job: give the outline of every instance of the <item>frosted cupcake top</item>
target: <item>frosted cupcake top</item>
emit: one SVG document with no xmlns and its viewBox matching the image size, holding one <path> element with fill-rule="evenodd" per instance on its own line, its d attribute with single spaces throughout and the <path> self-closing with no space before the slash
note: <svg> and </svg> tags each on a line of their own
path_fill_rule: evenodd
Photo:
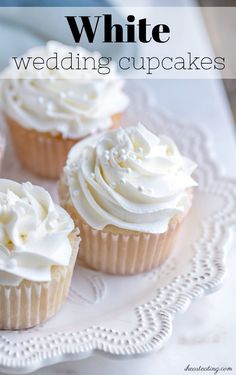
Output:
<svg viewBox="0 0 236 375">
<path fill-rule="evenodd" d="M 23 279 L 39 282 L 50 281 L 51 277 L 51 266 L 68 266 L 72 250 L 68 235 L 72 232 L 74 225 L 72 220 L 65 210 L 53 203 L 52 199 L 47 191 L 40 187 L 34 186 L 29 182 L 21 184 L 10 180 L 0 179 L 0 285 L 18 286 Z"/>
<path fill-rule="evenodd" d="M 7 115 L 14 119 L 24 127 L 42 132 L 49 132 L 54 135 L 59 134 L 66 138 L 77 139 L 110 127 L 112 123 L 112 116 L 124 111 L 128 103 L 128 99 L 123 90 L 123 82 L 118 76 L 116 72 L 116 66 L 111 63 L 111 71 L 108 76 L 99 78 L 95 71 L 82 69 L 80 70 L 67 70 L 47 69 L 32 71 L 29 66 L 28 70 L 20 69 L 17 73 L 15 66 L 11 65 L 3 72 L 2 76 L 11 77 L 13 79 L 6 79 L 2 80 L 1 94 L 2 98 L 3 108 Z M 91 53 L 80 47 L 72 47 L 66 46 L 57 42 L 48 42 L 46 46 L 36 47 L 28 51 L 25 55 L 34 57 L 39 56 L 45 59 L 55 56 L 56 51 L 61 61 L 63 57 L 68 57 L 71 52 L 73 56 L 86 57 L 91 56 L 97 59 L 101 56 L 97 53 Z M 50 66 L 55 68 L 55 58 L 48 61 Z M 65 67 L 70 64 L 69 60 L 64 60 Z"/>
<path fill-rule="evenodd" d="M 187 190 L 192 187 L 197 185 L 191 176 L 196 164 L 181 155 L 175 143 L 169 138 L 163 135 L 157 137 L 142 125 L 138 124 L 137 126 L 108 132 L 88 138 L 74 146 L 70 151 L 66 165 L 64 169 L 65 181 L 68 186 L 71 201 L 80 216 L 92 227 L 99 230 L 103 229 L 108 225 L 113 225 L 120 228 L 151 233 L 162 233 L 167 231 L 171 219 L 187 210 L 192 203 Z"/>
</svg>

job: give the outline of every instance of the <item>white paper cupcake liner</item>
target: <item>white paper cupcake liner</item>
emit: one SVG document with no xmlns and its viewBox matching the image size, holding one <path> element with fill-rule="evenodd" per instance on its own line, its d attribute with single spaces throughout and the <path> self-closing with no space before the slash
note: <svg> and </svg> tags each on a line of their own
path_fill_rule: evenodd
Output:
<svg viewBox="0 0 236 375">
<path fill-rule="evenodd" d="M 120 230 L 114 227 L 114 230 L 99 230 L 94 229 L 82 220 L 70 201 L 68 192 L 68 188 L 64 181 L 62 175 L 59 185 L 59 197 L 61 205 L 66 209 L 73 219 L 76 225 L 80 230 L 81 241 L 78 262 L 82 262 L 86 266 L 93 269 L 112 274 L 117 274 L 124 275 L 135 274 L 147 271 L 159 266 L 170 254 L 172 250 L 175 237 L 179 227 L 185 217 L 186 213 L 172 220 L 167 232 L 162 234 L 145 233 Z"/>
<path fill-rule="evenodd" d="M 80 249 L 79 260 L 89 267 L 107 273 L 124 275 L 135 274 L 147 271 L 159 266 L 170 255 L 173 245 L 173 241 L 179 226 L 177 222 L 164 234 L 134 233 L 125 234 L 123 233 L 115 233 L 97 230 L 92 228 L 87 224 L 81 221 L 76 223 L 79 226 L 82 240 Z"/>
<path fill-rule="evenodd" d="M 55 136 L 49 133 L 45 133 L 25 128 L 6 115 L 5 118 L 9 128 L 16 155 L 23 166 L 35 174 L 44 178 L 55 179 L 59 178 L 67 158 L 68 153 L 74 144 L 75 144 L 82 139 L 66 139 L 59 135 Z M 113 127 L 117 127 L 120 120 L 121 115 L 119 114 L 113 116 Z"/>
<path fill-rule="evenodd" d="M 52 269 L 52 278 L 50 282 L 32 282 L 24 279 L 18 287 L 11 286 L 0 286 L 0 329 L 10 330 L 15 329 L 23 329 L 32 327 L 52 317 L 60 308 L 67 295 L 71 281 L 75 262 L 77 257 L 79 242 L 78 232 L 74 231 L 71 241 L 73 241 L 73 248 L 72 253 L 68 267 L 54 266 Z"/>
</svg>

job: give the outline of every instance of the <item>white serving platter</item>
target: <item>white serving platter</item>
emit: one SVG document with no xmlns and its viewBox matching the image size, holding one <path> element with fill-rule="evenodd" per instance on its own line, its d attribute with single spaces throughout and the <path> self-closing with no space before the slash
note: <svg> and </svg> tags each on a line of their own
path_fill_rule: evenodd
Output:
<svg viewBox="0 0 236 375">
<path fill-rule="evenodd" d="M 200 185 L 196 191 L 192 208 L 179 233 L 173 254 L 169 260 L 158 269 L 137 276 L 117 277 L 103 274 L 80 267 L 75 268 L 73 280 L 68 299 L 59 313 L 49 321 L 35 328 L 23 331 L 0 331 L 0 371 L 12 374 L 24 374 L 55 363 L 71 360 L 77 360 L 97 354 L 108 355 L 112 358 L 120 358 L 135 357 L 150 353 L 161 348 L 171 336 L 173 321 L 176 313 L 185 311 L 194 299 L 216 290 L 221 284 L 226 272 L 225 261 L 226 251 L 229 247 L 231 234 L 236 224 L 236 181 L 222 177 L 211 155 L 208 136 L 189 123 L 185 123 L 158 111 L 153 104 L 148 103 L 148 97 L 144 91 L 136 88 L 131 91 L 132 103 L 124 119 L 125 125 L 133 125 L 140 121 L 157 133 L 164 133 L 171 136 L 177 143 L 182 153 L 196 161 L 199 166 L 195 175 Z M 56 197 L 56 183 L 38 179 L 20 167 L 9 146 L 3 166 L 2 176 L 22 181 L 28 180 L 43 185 Z"/>
</svg>

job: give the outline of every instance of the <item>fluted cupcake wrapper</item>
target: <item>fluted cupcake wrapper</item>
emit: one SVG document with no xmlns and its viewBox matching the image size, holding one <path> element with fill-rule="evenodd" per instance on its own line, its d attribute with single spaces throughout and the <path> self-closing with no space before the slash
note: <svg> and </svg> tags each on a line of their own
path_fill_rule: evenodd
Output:
<svg viewBox="0 0 236 375">
<path fill-rule="evenodd" d="M 5 118 L 9 128 L 16 155 L 23 166 L 37 175 L 46 178 L 53 179 L 57 179 L 60 175 L 65 164 L 68 153 L 73 145 L 82 139 L 68 139 L 61 136 L 53 136 L 52 134 L 40 132 L 23 127 L 10 117 L 5 115 Z M 113 127 L 117 127 L 121 118 L 121 114 L 113 116 Z"/>
<path fill-rule="evenodd" d="M 108 230 L 97 230 L 88 225 L 79 215 L 71 203 L 68 188 L 64 181 L 62 175 L 58 188 L 60 203 L 66 209 L 73 219 L 76 225 L 80 230 L 81 241 L 78 262 L 82 262 L 87 267 L 108 273 L 113 274 L 127 275 L 141 273 L 152 269 L 158 266 L 165 261 L 172 251 L 173 245 L 178 229 L 187 213 L 182 214 L 171 220 L 168 230 L 162 234 L 145 233 L 120 230 L 112 227 Z"/>
<path fill-rule="evenodd" d="M 88 267 L 108 273 L 126 275 L 131 274 L 135 274 L 147 271 L 159 266 L 170 254 L 173 246 L 173 242 L 179 225 L 178 221 L 172 225 L 167 232 L 163 234 L 138 233 L 128 233 L 130 234 L 108 232 L 91 228 L 87 223 L 77 221 L 77 225 L 79 226 L 82 240 L 80 249 L 79 260 L 83 262 Z"/>
<path fill-rule="evenodd" d="M 23 280 L 19 286 L 0 286 L 0 329 L 23 329 L 32 327 L 39 324 L 53 316 L 60 308 L 68 293 L 75 263 L 77 256 L 79 244 L 78 232 L 74 231 L 71 240 L 73 247 L 69 265 L 66 267 L 54 266 L 52 270 L 52 279 L 48 282 L 34 282 L 26 280 Z"/>
</svg>

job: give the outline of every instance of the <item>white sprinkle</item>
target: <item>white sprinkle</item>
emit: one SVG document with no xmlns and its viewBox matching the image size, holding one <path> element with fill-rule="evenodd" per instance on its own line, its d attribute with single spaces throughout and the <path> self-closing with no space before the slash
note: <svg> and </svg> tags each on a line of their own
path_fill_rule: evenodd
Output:
<svg viewBox="0 0 236 375">
<path fill-rule="evenodd" d="M 126 180 L 123 176 L 120 180 L 120 184 L 125 184 L 126 182 Z"/>
<path fill-rule="evenodd" d="M 121 149 L 120 152 L 121 156 L 122 155 L 126 154 L 126 150 L 125 149 Z"/>
<path fill-rule="evenodd" d="M 90 175 L 93 180 L 95 177 L 95 173 L 92 172 Z"/>
<path fill-rule="evenodd" d="M 118 155 L 118 151 L 116 149 L 113 153 L 116 158 Z"/>
<path fill-rule="evenodd" d="M 126 173 L 131 173 L 131 168 L 127 168 L 126 171 Z"/>
<path fill-rule="evenodd" d="M 119 159 L 121 160 L 119 161 L 123 161 L 127 160 L 127 155 L 121 155 Z"/>
<path fill-rule="evenodd" d="M 140 145 L 140 147 L 138 147 L 138 151 L 139 153 L 143 153 L 143 149 Z"/>
<path fill-rule="evenodd" d="M 105 153 L 104 155 L 104 159 L 108 161 L 110 160 L 110 158 L 109 154 Z"/>
<path fill-rule="evenodd" d="M 140 185 L 138 187 L 138 191 L 143 192 L 144 191 L 144 187 Z"/>
</svg>

